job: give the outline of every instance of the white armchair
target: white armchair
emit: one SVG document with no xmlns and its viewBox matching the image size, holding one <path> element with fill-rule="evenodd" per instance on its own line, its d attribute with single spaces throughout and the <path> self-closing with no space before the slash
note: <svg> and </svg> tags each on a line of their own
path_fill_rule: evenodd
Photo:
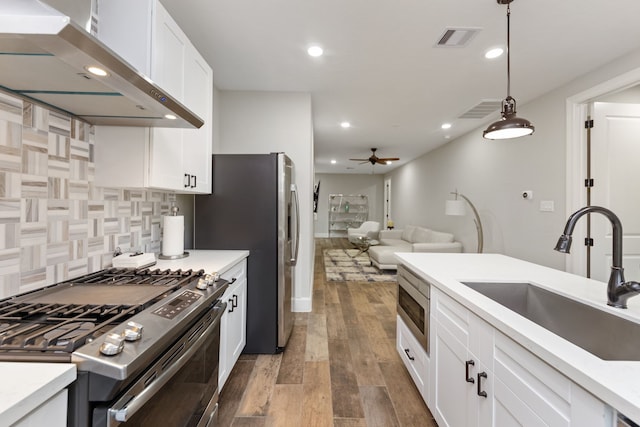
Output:
<svg viewBox="0 0 640 427">
<path fill-rule="evenodd" d="M 375 221 L 365 221 L 357 228 L 347 228 L 347 234 L 349 241 L 353 242 L 359 239 L 366 237 L 372 240 L 376 240 L 378 238 L 378 234 L 380 230 L 380 223 Z"/>
</svg>

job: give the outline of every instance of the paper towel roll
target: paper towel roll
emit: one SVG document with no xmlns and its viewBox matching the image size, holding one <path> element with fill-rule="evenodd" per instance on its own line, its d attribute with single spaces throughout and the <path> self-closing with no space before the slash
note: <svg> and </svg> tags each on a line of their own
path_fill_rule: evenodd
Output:
<svg viewBox="0 0 640 427">
<path fill-rule="evenodd" d="M 167 256 L 173 256 L 182 255 L 184 251 L 184 216 L 164 216 L 163 218 L 164 230 L 162 246 L 162 255 Z"/>
</svg>

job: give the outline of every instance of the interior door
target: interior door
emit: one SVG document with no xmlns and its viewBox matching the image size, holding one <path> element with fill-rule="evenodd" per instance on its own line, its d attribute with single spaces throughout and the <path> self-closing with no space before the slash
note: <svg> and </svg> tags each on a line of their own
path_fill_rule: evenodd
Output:
<svg viewBox="0 0 640 427">
<path fill-rule="evenodd" d="M 640 183 L 635 174 L 640 165 L 640 104 L 628 104 L 595 102 L 593 110 L 594 126 L 592 130 L 592 175 L 594 182 L 591 194 L 591 204 L 611 209 L 621 220 L 623 227 L 623 264 L 627 280 L 640 280 L 640 203 Z M 604 282 L 608 280 L 612 258 L 612 229 L 608 220 L 603 215 L 591 214 L 591 237 L 595 240 L 591 253 L 591 278 Z"/>
</svg>

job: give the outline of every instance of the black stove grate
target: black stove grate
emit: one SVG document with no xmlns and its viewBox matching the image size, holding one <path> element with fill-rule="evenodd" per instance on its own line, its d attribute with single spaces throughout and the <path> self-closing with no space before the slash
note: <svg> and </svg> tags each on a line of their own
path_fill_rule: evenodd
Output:
<svg viewBox="0 0 640 427">
<path fill-rule="evenodd" d="M 116 326 L 124 323 L 131 317 L 178 289 L 189 284 L 198 277 L 203 275 L 205 271 L 181 270 L 122 269 L 112 268 L 87 275 L 39 290 L 0 301 L 0 360 L 24 360 L 42 357 L 47 359 L 55 355 L 69 359 L 71 352 Z M 98 301 L 92 301 L 88 304 L 65 303 L 65 301 L 45 302 L 31 301 L 36 300 L 43 294 L 50 293 L 62 287 L 66 290 L 76 285 L 90 288 L 92 284 L 103 286 L 109 284 L 109 293 L 113 285 L 113 293 L 117 293 L 119 286 L 127 286 L 130 290 L 132 285 L 162 286 L 159 297 L 157 292 L 148 300 L 134 304 L 102 304 Z"/>
</svg>

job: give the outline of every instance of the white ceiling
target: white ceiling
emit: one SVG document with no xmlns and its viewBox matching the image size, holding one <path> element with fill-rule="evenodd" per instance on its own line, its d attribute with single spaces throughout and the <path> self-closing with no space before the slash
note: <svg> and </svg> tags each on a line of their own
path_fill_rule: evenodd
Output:
<svg viewBox="0 0 640 427">
<path fill-rule="evenodd" d="M 506 56 L 489 62 L 483 55 L 487 48 L 506 45 L 506 6 L 490 0 L 161 0 L 213 68 L 215 85 L 222 90 L 299 91 L 312 93 L 316 173 L 372 173 L 371 164 L 360 165 L 347 159 L 369 157 L 371 147 L 378 147 L 378 157 L 400 157 L 402 161 L 389 165 L 374 166 L 374 173 L 385 173 L 475 128 L 498 119 L 498 111 L 482 119 L 460 119 L 456 117 L 483 100 L 500 100 L 506 96 Z M 640 47 L 640 0 L 515 0 L 511 5 L 511 92 L 519 106 L 612 60 Z M 466 47 L 448 48 L 434 47 L 446 28 L 470 28 L 481 29 Z M 310 44 L 322 45 L 326 54 L 320 58 L 310 58 L 305 51 Z M 339 125 L 342 120 L 351 121 L 352 129 L 342 129 Z M 439 127 L 446 121 L 454 126 L 446 132 Z"/>
</svg>

